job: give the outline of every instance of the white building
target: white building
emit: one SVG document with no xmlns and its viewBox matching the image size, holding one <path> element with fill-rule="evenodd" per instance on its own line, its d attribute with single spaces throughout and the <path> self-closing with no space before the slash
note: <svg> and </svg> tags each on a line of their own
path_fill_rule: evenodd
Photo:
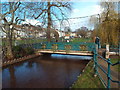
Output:
<svg viewBox="0 0 120 90">
<path fill-rule="evenodd" d="M 59 36 L 60 37 L 64 37 L 65 36 L 65 32 L 60 30 L 55 30 L 58 32 Z"/>
<path fill-rule="evenodd" d="M 72 37 L 77 37 L 77 36 L 76 32 L 71 32 L 70 35 Z"/>
</svg>

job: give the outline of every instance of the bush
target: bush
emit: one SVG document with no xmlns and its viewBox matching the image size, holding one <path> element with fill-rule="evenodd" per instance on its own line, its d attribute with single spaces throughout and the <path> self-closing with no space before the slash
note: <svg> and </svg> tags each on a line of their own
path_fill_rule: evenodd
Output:
<svg viewBox="0 0 120 90">
<path fill-rule="evenodd" d="M 13 50 L 12 48 L 13 52 L 13 54 L 15 58 L 19 58 L 25 56 L 26 54 L 25 50 L 20 46 L 13 46 Z"/>
<path fill-rule="evenodd" d="M 13 52 L 14 58 L 18 58 L 28 55 L 34 54 L 35 53 L 34 49 L 29 47 L 25 48 L 24 48 L 20 46 L 14 46 L 13 48 Z"/>
<path fill-rule="evenodd" d="M 34 54 L 35 52 L 33 48 L 28 47 L 23 49 L 25 50 L 25 51 L 27 55 Z"/>
</svg>

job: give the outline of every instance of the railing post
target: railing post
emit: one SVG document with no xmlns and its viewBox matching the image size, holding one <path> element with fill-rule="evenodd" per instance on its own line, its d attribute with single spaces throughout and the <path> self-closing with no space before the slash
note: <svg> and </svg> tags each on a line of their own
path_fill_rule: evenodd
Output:
<svg viewBox="0 0 120 90">
<path fill-rule="evenodd" d="M 110 71 L 110 67 L 111 63 L 110 65 L 110 59 L 108 59 L 108 72 L 107 77 L 108 79 L 107 84 L 107 88 L 110 88 L 110 79 L 111 75 Z"/>
<path fill-rule="evenodd" d="M 94 66 L 95 72 L 94 77 L 98 76 L 97 75 L 98 71 L 97 63 L 98 65 L 97 58 L 97 49 L 98 45 L 95 45 L 94 54 Z"/>
<path fill-rule="evenodd" d="M 107 60 L 109 57 L 109 44 L 107 44 L 106 47 L 106 56 L 105 56 Z"/>
</svg>

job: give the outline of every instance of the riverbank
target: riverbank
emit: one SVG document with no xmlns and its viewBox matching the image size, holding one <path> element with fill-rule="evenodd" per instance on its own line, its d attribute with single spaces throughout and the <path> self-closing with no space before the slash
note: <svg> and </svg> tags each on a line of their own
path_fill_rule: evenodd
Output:
<svg viewBox="0 0 120 90">
<path fill-rule="evenodd" d="M 17 59 L 9 60 L 2 63 L 2 67 L 13 64 L 23 61 L 33 58 L 40 56 L 40 54 L 33 54 L 31 55 L 25 56 Z"/>
<path fill-rule="evenodd" d="M 97 75 L 97 77 L 94 77 L 94 70 L 93 65 L 93 61 L 90 61 L 90 62 L 87 67 L 86 67 L 84 71 L 81 75 L 82 76 L 78 77 L 78 79 L 75 83 L 71 88 L 105 88 Z"/>
</svg>

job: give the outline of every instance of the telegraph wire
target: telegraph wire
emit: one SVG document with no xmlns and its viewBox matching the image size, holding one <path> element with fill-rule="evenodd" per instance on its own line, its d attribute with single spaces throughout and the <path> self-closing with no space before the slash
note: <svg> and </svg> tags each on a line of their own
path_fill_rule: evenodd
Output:
<svg viewBox="0 0 120 90">
<path fill-rule="evenodd" d="M 69 18 L 60 19 L 56 20 L 51 20 L 53 21 L 64 20 L 73 19 L 77 19 L 90 17 L 99 15 L 101 14 L 95 14 L 93 15 L 85 16 L 81 17 L 77 17 Z"/>
</svg>

